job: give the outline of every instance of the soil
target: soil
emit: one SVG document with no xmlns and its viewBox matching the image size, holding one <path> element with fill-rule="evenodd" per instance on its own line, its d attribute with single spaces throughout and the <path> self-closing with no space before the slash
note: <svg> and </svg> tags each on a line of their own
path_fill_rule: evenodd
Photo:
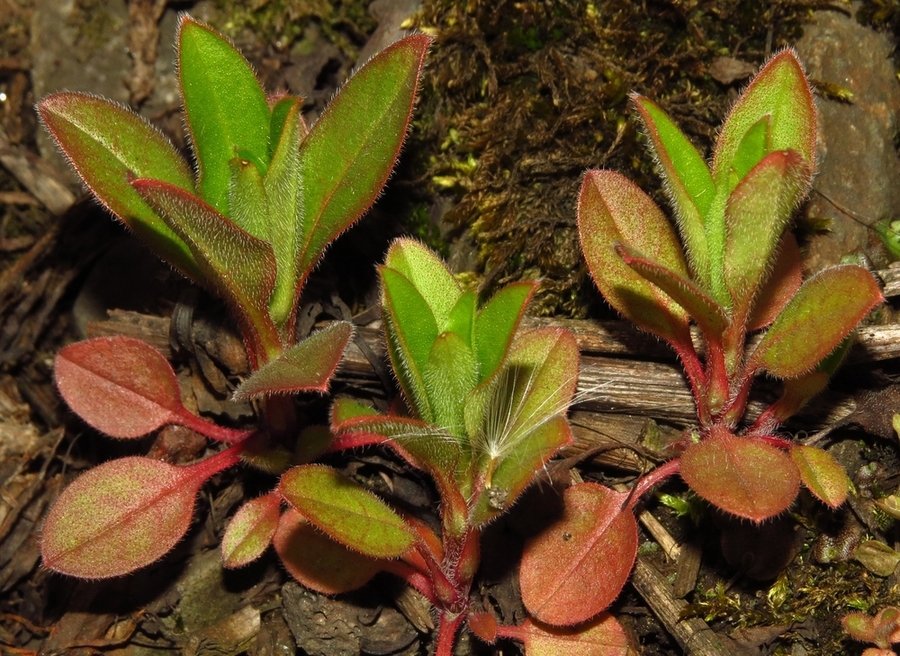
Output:
<svg viewBox="0 0 900 656">
<path fill-rule="evenodd" d="M 273 481 L 263 474 L 222 474 L 202 489 L 189 535 L 162 561 L 133 575 L 108 581 L 78 581 L 41 568 L 39 547 L 42 519 L 62 488 L 81 472 L 112 457 L 149 453 L 179 464 L 198 458 L 209 445 L 176 428 L 128 444 L 97 435 L 66 410 L 52 383 L 53 354 L 62 346 L 90 335 L 131 333 L 151 341 L 175 362 L 190 409 L 235 424 L 251 420 L 253 408 L 228 401 L 229 382 L 246 370 L 241 347 L 219 303 L 161 265 L 89 199 L 40 130 L 33 101 L 60 89 L 91 91 L 134 106 L 185 149 L 170 50 L 178 11 L 187 11 L 226 31 L 254 64 L 268 90 L 286 88 L 307 98 L 307 117 L 314 118 L 353 67 L 412 25 L 437 32 L 413 133 L 390 189 L 371 212 L 331 249 L 303 298 L 307 322 L 350 315 L 362 326 L 378 316 L 374 268 L 394 236 L 411 232 L 442 250 L 458 273 L 485 291 L 515 279 L 541 277 L 545 287 L 533 310 L 561 323 L 575 317 L 590 376 L 617 362 L 624 369 L 662 371 L 670 397 L 651 408 L 637 378 L 574 408 L 578 445 L 568 452 L 580 477 L 610 484 L 632 484 L 642 469 L 635 448 L 582 457 L 607 446 L 642 445 L 685 427 L 691 412 L 673 359 L 627 330 L 611 344 L 592 341 L 597 320 L 614 320 L 591 287 L 574 243 L 574 200 L 581 173 L 588 167 L 618 168 L 659 194 L 626 101 L 631 89 L 660 100 L 705 150 L 737 89 L 768 54 L 785 45 L 795 45 L 819 89 L 820 169 L 810 201 L 797 215 L 808 269 L 813 271 L 848 256 L 869 264 L 893 291 L 892 255 L 871 227 L 881 219 L 900 216 L 900 162 L 895 145 L 900 104 L 892 31 L 900 22 L 900 7 L 888 0 L 849 5 L 740 2 L 512 2 L 376 0 L 367 13 L 365 3 L 290 0 L 113 1 L 0 0 L 0 653 L 21 654 L 422 654 L 430 650 L 432 619 L 426 603 L 385 574 L 356 593 L 328 599 L 293 583 L 272 553 L 241 571 L 222 570 L 218 547 L 227 520 L 242 501 L 267 490 Z M 854 478 L 855 494 L 836 512 L 802 494 L 790 514 L 756 527 L 719 515 L 672 482 L 646 505 L 636 574 L 612 609 L 644 654 L 860 654 L 864 648 L 844 635 L 839 619 L 852 609 L 873 612 L 900 601 L 900 527 L 873 502 L 898 491 L 900 449 L 891 419 L 900 408 L 896 307 L 893 297 L 871 317 L 854 354 L 818 405 L 788 427 L 800 438 L 815 432 Z M 487 532 L 474 600 L 507 624 L 525 619 L 515 582 L 515 562 L 533 513 L 556 493 L 542 484 Z M 372 450 L 335 464 L 381 493 L 416 508 L 437 510 L 431 482 L 385 453 Z M 388 401 L 394 393 L 364 361 L 338 376 L 334 391 Z M 326 421 L 327 399 L 300 398 L 297 410 L 311 423 Z M 514 643 L 491 647 L 462 635 L 458 653 L 519 653 Z M 380 346 L 378 331 L 360 328 L 374 350 Z"/>
</svg>

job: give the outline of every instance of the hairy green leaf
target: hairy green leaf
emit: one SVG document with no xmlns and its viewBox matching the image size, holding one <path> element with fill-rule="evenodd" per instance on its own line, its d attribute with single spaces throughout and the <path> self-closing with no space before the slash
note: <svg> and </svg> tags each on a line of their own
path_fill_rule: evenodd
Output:
<svg viewBox="0 0 900 656">
<path fill-rule="evenodd" d="M 483 382 L 496 372 L 503 362 L 526 308 L 536 289 L 538 283 L 526 282 L 519 282 L 505 286 L 494 295 L 478 313 L 475 322 L 475 345 L 479 367 L 479 383 Z"/>
<path fill-rule="evenodd" d="M 414 240 L 401 238 L 393 242 L 386 255 L 384 267 L 395 271 L 407 279 L 423 298 L 434 318 L 437 334 L 450 329 L 451 314 L 463 294 L 460 286 L 441 259 L 432 251 L 421 243 Z"/>
<path fill-rule="evenodd" d="M 230 521 L 222 539 L 221 547 L 223 564 L 229 568 L 241 567 L 259 558 L 271 542 L 279 522 L 281 511 L 281 500 L 277 494 L 270 493 L 245 502 Z"/>
<path fill-rule="evenodd" d="M 851 484 L 850 480 L 845 470 L 835 458 L 823 450 L 813 447 L 797 444 L 792 447 L 790 455 L 799 471 L 801 481 L 810 491 L 815 496 L 828 506 L 836 508 L 845 502 Z"/>
</svg>

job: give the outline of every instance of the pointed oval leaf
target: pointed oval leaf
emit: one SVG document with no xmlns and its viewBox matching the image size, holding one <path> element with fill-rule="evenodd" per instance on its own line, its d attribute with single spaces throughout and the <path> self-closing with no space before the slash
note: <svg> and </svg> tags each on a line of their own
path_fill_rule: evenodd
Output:
<svg viewBox="0 0 900 656">
<path fill-rule="evenodd" d="M 561 518 L 527 544 L 521 561 L 519 577 L 523 601 L 531 614 L 540 621 L 556 625 L 567 626 L 584 622 L 607 608 L 620 593 L 629 576 L 637 554 L 638 540 L 637 523 L 630 509 L 625 507 L 627 495 L 594 483 L 583 483 L 567 488 L 564 493 L 564 510 Z"/>
<path fill-rule="evenodd" d="M 423 34 L 414 34 L 398 41 L 371 59 L 351 77 L 312 127 L 301 146 L 301 168 L 303 172 L 303 242 L 297 254 L 299 269 L 303 278 L 315 265 L 328 243 L 362 215 L 379 195 L 395 164 L 407 131 L 417 92 L 420 74 L 431 38 Z"/>
<path fill-rule="evenodd" d="M 655 103 L 635 93 L 632 98 L 646 127 L 650 142 L 665 183 L 665 188 L 674 208 L 676 221 L 686 248 L 688 259 L 700 279 L 708 279 L 709 260 L 704 223 L 712 200 L 715 194 L 715 186 L 706 163 L 683 133 Z"/>
<path fill-rule="evenodd" d="M 527 619 L 509 635 L 523 642 L 527 656 L 636 656 L 637 653 L 632 646 L 628 635 L 620 623 L 610 613 L 603 613 L 595 619 L 584 625 L 572 628 L 551 626 Z"/>
<path fill-rule="evenodd" d="M 61 93 L 50 96 L 39 103 L 38 110 L 44 124 L 79 175 L 99 201 L 150 246 L 155 253 L 193 280 L 202 282 L 204 277 L 187 246 L 129 184 L 131 177 L 145 177 L 161 180 L 188 191 L 194 190 L 193 176 L 188 164 L 160 132 L 135 113 L 106 99 L 77 93 Z"/>
<path fill-rule="evenodd" d="M 645 254 L 648 258 L 686 278 L 688 274 L 679 243 L 668 221 L 656 204 L 634 184 L 619 174 L 611 171 L 589 171 L 582 184 L 578 207 L 578 222 L 581 245 L 592 277 L 603 295 L 612 306 L 639 327 L 672 343 L 689 344 L 688 317 L 681 307 L 659 289 L 630 268 L 614 252 L 614 244 L 621 242 Z"/>
<path fill-rule="evenodd" d="M 117 438 L 134 438 L 142 436 L 166 424 L 177 423 L 184 410 L 176 376 L 167 360 L 154 348 L 145 342 L 129 337 L 117 336 L 87 340 L 64 347 L 57 355 L 54 368 L 54 376 L 59 391 L 71 409 L 97 430 Z"/>
<path fill-rule="evenodd" d="M 792 447 L 790 455 L 799 471 L 801 482 L 809 489 L 811 493 L 828 506 L 836 508 L 844 503 L 851 485 L 850 479 L 844 469 L 833 456 L 821 449 L 803 445 L 797 444 Z"/>
<path fill-rule="evenodd" d="M 883 301 L 879 286 L 870 273 L 861 267 L 854 265 L 843 265 L 825 269 L 806 281 L 768 330 L 750 358 L 750 369 L 763 368 L 775 376 L 786 378 L 796 377 L 811 370 L 838 346 L 875 305 Z"/>
<path fill-rule="evenodd" d="M 680 458 L 680 472 L 682 477 L 695 492 L 718 507 L 735 515 L 759 522 L 782 512 L 790 506 L 799 491 L 800 477 L 796 466 L 787 454 L 759 439 L 736 437 L 725 428 L 720 428 L 705 439 L 688 447 Z"/>
<path fill-rule="evenodd" d="M 719 340 L 729 324 L 729 319 L 724 309 L 691 281 L 675 272 L 648 259 L 626 245 L 620 243 L 615 246 L 616 252 L 625 263 L 644 278 L 658 287 L 687 312 L 709 340 Z"/>
<path fill-rule="evenodd" d="M 788 49 L 772 57 L 762 68 L 735 104 L 725 121 L 716 144 L 712 167 L 713 177 L 719 187 L 728 184 L 729 191 L 740 179 L 735 175 L 733 185 L 726 182 L 725 176 L 731 176 L 738 152 L 748 132 L 768 116 L 768 123 L 765 133 L 765 153 L 787 150 L 796 150 L 809 169 L 809 176 L 814 169 L 816 150 L 817 120 L 815 107 L 808 82 L 795 52 Z"/>
<path fill-rule="evenodd" d="M 303 585 L 324 594 L 338 594 L 354 590 L 362 586 L 381 570 L 381 561 L 351 550 L 321 533 L 295 510 L 289 508 L 281 517 L 273 540 L 273 544 L 285 567 L 292 576 Z"/>
<path fill-rule="evenodd" d="M 191 468 L 180 467 L 143 457 L 128 457 L 105 463 L 83 474 L 64 490 L 48 514 L 43 527 L 41 549 L 44 565 L 55 571 L 83 578 L 105 578 L 126 574 L 158 560 L 178 542 L 190 526 L 197 492 L 204 479 L 198 480 Z"/>
<path fill-rule="evenodd" d="M 258 239 L 236 225 L 199 198 L 172 186 L 152 180 L 138 179 L 131 183 L 147 201 L 156 208 L 166 221 L 186 242 L 209 282 L 231 307 L 257 359 L 265 360 L 267 355 L 279 352 L 281 340 L 268 312 L 268 302 L 275 284 L 276 265 L 272 248 L 268 243 Z"/>
<path fill-rule="evenodd" d="M 526 309 L 537 287 L 537 282 L 520 282 L 508 285 L 500 290 L 481 308 L 476 317 L 474 338 L 479 368 L 479 382 L 483 382 L 496 372 L 504 360 Z"/>
<path fill-rule="evenodd" d="M 477 363 L 471 349 L 458 334 L 446 332 L 436 337 L 422 372 L 433 415 L 433 423 L 452 435 L 462 439 L 465 432 L 464 404 L 467 396 L 477 383 Z"/>
<path fill-rule="evenodd" d="M 269 394 L 282 394 L 303 391 L 311 391 L 326 392 L 330 380 L 342 358 L 353 332 L 352 323 L 340 321 L 316 332 L 298 344 L 285 351 L 248 377 L 234 392 L 234 399 L 244 399 L 262 396 Z"/>
<path fill-rule="evenodd" d="M 732 298 L 735 320 L 745 323 L 757 295 L 772 267 L 776 247 L 789 222 L 794 210 L 804 194 L 809 181 L 809 169 L 796 151 L 777 151 L 768 155 L 747 174 L 729 197 L 725 213 L 727 230 L 724 265 L 726 286 Z"/>
<path fill-rule="evenodd" d="M 422 297 L 433 315 L 438 333 L 448 330 L 452 311 L 463 295 L 460 285 L 454 278 L 444 262 L 430 249 L 416 240 L 399 238 L 392 243 L 385 258 L 385 268 L 395 271 L 409 281 Z"/>
<path fill-rule="evenodd" d="M 382 501 L 360 485 L 330 467 L 318 465 L 303 465 L 292 469 L 282 476 L 278 489 L 283 498 L 307 519 L 333 539 L 349 548 L 375 558 L 393 558 L 402 555 L 414 544 L 414 538 L 401 517 Z"/>
<path fill-rule="evenodd" d="M 249 63 L 224 37 L 208 26 L 184 14 L 180 23 L 177 38 L 180 81 L 186 121 L 190 131 L 199 169 L 199 188 L 203 198 L 225 216 L 229 216 L 228 193 L 231 178 L 230 161 L 236 157 L 252 161 L 264 174 L 268 163 L 268 143 L 271 115 L 265 95 Z"/>
<path fill-rule="evenodd" d="M 277 494 L 271 493 L 248 501 L 242 506 L 230 521 L 221 542 L 222 559 L 225 567 L 232 568 L 241 567 L 259 558 L 271 542 L 277 528 L 281 512 L 281 500 Z"/>
<path fill-rule="evenodd" d="M 791 232 L 787 231 L 782 236 L 773 267 L 760 288 L 748 321 L 747 331 L 752 332 L 768 326 L 773 322 L 802 285 L 802 257 L 796 240 Z"/>
</svg>

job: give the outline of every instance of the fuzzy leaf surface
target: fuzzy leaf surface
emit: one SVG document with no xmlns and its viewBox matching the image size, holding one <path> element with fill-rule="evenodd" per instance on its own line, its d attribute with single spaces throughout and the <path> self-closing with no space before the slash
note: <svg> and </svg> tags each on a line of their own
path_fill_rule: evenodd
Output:
<svg viewBox="0 0 900 656">
<path fill-rule="evenodd" d="M 803 283 L 802 257 L 796 240 L 789 230 L 782 235 L 773 267 L 760 288 L 746 326 L 748 332 L 755 331 L 770 325 L 781 312 Z"/>
<path fill-rule="evenodd" d="M 229 523 L 221 542 L 222 559 L 224 566 L 230 568 L 241 567 L 259 558 L 271 542 L 276 530 L 281 512 L 281 501 L 278 495 L 271 493 L 251 500 L 242 505 Z"/>
<path fill-rule="evenodd" d="M 771 269 L 776 247 L 803 193 L 807 165 L 796 151 L 776 151 L 763 158 L 742 180 L 729 197 L 725 212 L 727 231 L 725 247 L 725 282 L 734 304 L 733 311 L 739 322 L 745 322 L 759 291 Z"/>
<path fill-rule="evenodd" d="M 207 279 L 224 298 L 236 315 L 243 333 L 251 344 L 257 359 L 267 351 L 276 352 L 280 350 L 280 336 L 268 313 L 268 301 L 275 285 L 276 265 L 272 248 L 268 243 L 258 239 L 239 227 L 199 198 L 170 185 L 147 179 L 139 179 L 131 182 L 141 195 L 159 211 L 171 228 L 177 232 L 188 245 Z"/>
<path fill-rule="evenodd" d="M 281 517 L 273 540 L 273 544 L 287 571 L 303 585 L 324 594 L 334 595 L 354 590 L 362 586 L 381 570 L 381 562 L 349 549 L 320 532 L 294 509 L 288 509 Z"/>
<path fill-rule="evenodd" d="M 638 538 L 636 519 L 629 508 L 623 509 L 627 495 L 594 483 L 584 483 L 568 487 L 564 493 L 564 511 L 560 519 L 526 544 L 520 567 L 520 584 L 523 601 L 531 614 L 540 621 L 556 625 L 568 626 L 584 622 L 607 608 L 620 593 L 629 576 L 637 554 Z"/>
<path fill-rule="evenodd" d="M 60 350 L 55 361 L 54 374 L 57 387 L 71 409 L 97 430 L 117 438 L 133 438 L 140 437 L 166 424 L 179 423 L 184 411 L 176 375 L 167 360 L 153 346 L 134 338 L 118 336 L 92 339 L 69 345 Z"/>
<path fill-rule="evenodd" d="M 143 177 L 161 180 L 188 191 L 194 190 L 193 175 L 187 163 L 164 136 L 137 114 L 109 100 L 78 93 L 58 93 L 50 96 L 39 103 L 38 110 L 42 121 L 85 184 L 104 206 L 124 223 L 159 256 L 193 280 L 202 282 L 204 277 L 186 244 L 141 197 L 128 183 L 131 177 Z"/>
<path fill-rule="evenodd" d="M 610 613 L 604 613 L 585 625 L 572 628 L 547 625 L 527 619 L 512 631 L 506 630 L 502 632 L 523 642 L 527 656 L 635 656 L 637 652 L 631 646 L 629 638 L 621 624 Z"/>
<path fill-rule="evenodd" d="M 475 333 L 474 338 L 479 368 L 479 383 L 483 382 L 496 372 L 504 360 L 528 303 L 537 287 L 537 283 L 529 282 L 519 282 L 505 286 L 494 295 L 478 313 L 475 322 Z"/>
<path fill-rule="evenodd" d="M 810 491 L 816 497 L 831 508 L 836 508 L 844 503 L 850 488 L 851 482 L 845 470 L 835 458 L 822 449 L 798 444 L 794 444 L 789 454 L 798 469 L 801 481 Z"/>
<path fill-rule="evenodd" d="M 800 477 L 796 466 L 785 452 L 758 439 L 737 437 L 722 427 L 701 442 L 691 444 L 682 455 L 680 461 L 680 475 L 697 494 L 727 512 L 758 522 L 783 512 L 794 500 L 799 490 Z"/>
<path fill-rule="evenodd" d="M 266 97 L 249 63 L 225 38 L 207 25 L 185 16 L 180 22 L 177 40 L 179 64 L 178 68 L 186 119 L 199 167 L 199 188 L 204 200 L 226 216 L 230 216 L 228 205 L 228 191 L 231 178 L 230 161 L 237 157 L 253 162 L 264 175 L 268 162 L 268 142 L 271 116 Z"/>
<path fill-rule="evenodd" d="M 282 476 L 278 489 L 280 493 L 299 513 L 334 540 L 354 550 L 374 558 L 391 558 L 401 556 L 413 545 L 414 539 L 401 517 L 382 501 L 357 483 L 330 467 L 318 465 L 303 465 L 292 469 Z"/>
<path fill-rule="evenodd" d="M 243 399 L 263 396 L 269 394 L 282 394 L 303 391 L 326 392 L 330 380 L 342 358 L 353 332 L 352 323 L 341 321 L 332 324 L 314 333 L 306 339 L 285 351 L 249 376 L 234 392 L 234 399 Z"/>
<path fill-rule="evenodd" d="M 55 571 L 83 578 L 105 578 L 126 574 L 158 560 L 178 542 L 190 526 L 197 492 L 203 480 L 196 477 L 190 468 L 178 467 L 149 458 L 129 457 L 107 462 L 84 473 L 62 492 L 48 515 L 43 528 L 41 549 L 44 565 Z"/>
<path fill-rule="evenodd" d="M 672 343 L 689 344 L 688 320 L 685 311 L 657 287 L 626 265 L 613 251 L 615 243 L 623 243 L 684 278 L 689 277 L 678 240 L 668 221 L 656 204 L 639 188 L 621 175 L 611 171 L 589 171 L 582 184 L 578 208 L 578 222 L 581 244 L 591 275 L 604 297 L 614 308 L 639 327 Z"/>
<path fill-rule="evenodd" d="M 777 377 L 790 378 L 798 376 L 811 370 L 840 344 L 873 307 L 883 300 L 879 286 L 869 272 L 857 265 L 843 265 L 824 269 L 804 283 L 766 333 L 750 358 L 751 369 L 761 367 Z"/>
<path fill-rule="evenodd" d="M 708 277 L 709 261 L 704 223 L 712 200 L 715 194 L 715 186 L 706 163 L 684 134 L 656 104 L 636 93 L 631 97 L 646 127 L 652 148 L 666 183 L 665 187 L 674 207 L 677 222 L 689 259 L 701 280 Z"/>
<path fill-rule="evenodd" d="M 301 145 L 300 156 L 303 178 L 303 241 L 297 253 L 298 269 L 305 274 L 315 265 L 328 243 L 362 215 L 379 195 L 391 172 L 399 154 L 411 118 L 421 70 L 432 37 L 416 33 L 400 40 L 373 57 L 351 77 L 312 127 Z"/>
<path fill-rule="evenodd" d="M 444 262 L 429 248 L 415 240 L 401 238 L 392 242 L 385 259 L 385 269 L 394 270 L 408 280 L 421 296 L 433 316 L 438 334 L 451 328 L 451 315 L 463 293 L 459 283 L 455 280 Z"/>
</svg>

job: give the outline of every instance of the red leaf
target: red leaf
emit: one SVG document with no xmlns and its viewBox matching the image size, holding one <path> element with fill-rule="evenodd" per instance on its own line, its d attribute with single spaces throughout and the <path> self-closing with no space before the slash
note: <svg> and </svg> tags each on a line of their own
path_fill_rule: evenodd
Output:
<svg viewBox="0 0 900 656">
<path fill-rule="evenodd" d="M 289 573 L 298 581 L 307 587 L 325 594 L 337 594 L 357 589 L 369 581 L 382 567 L 383 562 L 350 550 L 319 532 L 295 510 L 289 508 L 281 517 L 273 541 L 274 546 Z"/>
<path fill-rule="evenodd" d="M 92 339 L 67 346 L 60 351 L 55 361 L 55 380 L 61 394 L 71 408 L 90 425 L 100 431 L 119 438 L 133 438 L 142 436 L 166 424 L 179 422 L 180 415 L 184 412 L 176 376 L 166 359 L 155 349 L 143 341 L 127 337 L 109 337 Z"/>
<path fill-rule="evenodd" d="M 691 444 L 680 458 L 680 472 L 683 478 L 694 491 L 718 507 L 735 515 L 756 521 L 761 521 L 787 510 L 799 491 L 800 478 L 796 466 L 785 452 L 757 438 L 739 438 L 723 427 L 715 427 L 711 435 L 699 443 Z"/>
<path fill-rule="evenodd" d="M 564 628 L 549 626 L 526 619 L 522 625 L 515 627 L 498 627 L 498 635 L 514 638 L 524 643 L 527 656 L 633 656 L 637 653 L 633 648 L 627 634 L 619 622 L 608 613 L 604 613 L 588 624 L 570 628 Z"/>
<path fill-rule="evenodd" d="M 541 621 L 557 625 L 572 625 L 586 621 L 608 607 L 620 592 L 629 576 L 637 553 L 638 537 L 636 520 L 630 510 L 623 508 L 627 495 L 593 483 L 584 483 L 568 488 L 564 494 L 565 507 L 562 518 L 526 545 L 520 568 L 520 583 L 523 601 L 530 612 Z"/>
<path fill-rule="evenodd" d="M 280 518 L 281 502 L 279 495 L 272 493 L 247 501 L 238 511 L 229 523 L 221 542 L 222 558 L 225 567 L 234 568 L 241 567 L 257 559 L 269 545 L 276 530 Z"/>
</svg>

